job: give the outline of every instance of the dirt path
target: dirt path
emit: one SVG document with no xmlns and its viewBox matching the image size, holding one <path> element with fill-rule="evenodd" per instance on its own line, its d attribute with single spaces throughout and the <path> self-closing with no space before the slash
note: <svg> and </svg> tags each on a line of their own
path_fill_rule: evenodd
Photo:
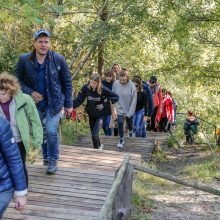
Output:
<svg viewBox="0 0 220 220">
<path fill-rule="evenodd" d="M 187 187 L 169 182 L 164 185 L 159 185 L 155 182 L 150 181 L 148 188 L 150 188 L 150 194 L 149 198 L 153 201 L 154 204 L 152 209 L 148 210 L 148 213 L 146 213 L 146 218 L 140 218 L 143 220 L 175 220 L 173 219 L 182 220 L 220 220 L 220 197 Z M 160 170 L 171 174 L 181 176 L 179 177 L 184 177 L 183 168 L 188 164 L 200 161 L 211 156 L 211 155 L 198 146 L 192 147 L 187 147 L 176 149 L 165 149 L 167 156 L 167 161 L 157 164 Z M 220 190 L 220 181 L 216 181 L 210 185 Z"/>
</svg>

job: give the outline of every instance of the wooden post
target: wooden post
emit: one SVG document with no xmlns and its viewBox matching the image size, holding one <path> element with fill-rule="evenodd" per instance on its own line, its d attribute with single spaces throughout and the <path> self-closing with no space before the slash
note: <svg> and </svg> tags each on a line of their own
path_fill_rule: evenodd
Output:
<svg viewBox="0 0 220 220">
<path fill-rule="evenodd" d="M 130 165 L 128 166 L 130 155 L 126 155 L 124 160 L 121 165 L 120 168 L 116 174 L 116 177 L 114 182 L 110 191 L 100 212 L 100 216 L 99 219 L 102 220 L 120 220 L 129 219 L 130 215 L 131 206 L 130 201 L 131 203 L 131 196 L 133 173 L 133 169 Z"/>
</svg>

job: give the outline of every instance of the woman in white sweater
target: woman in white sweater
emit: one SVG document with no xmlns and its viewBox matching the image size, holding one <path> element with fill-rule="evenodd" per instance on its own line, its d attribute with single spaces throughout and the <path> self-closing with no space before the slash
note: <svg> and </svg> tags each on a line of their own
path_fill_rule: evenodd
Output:
<svg viewBox="0 0 220 220">
<path fill-rule="evenodd" d="M 128 74 L 128 70 L 123 68 L 119 74 L 119 79 L 114 82 L 112 90 L 114 93 L 118 94 L 119 98 L 119 100 L 116 105 L 117 112 L 118 116 L 118 123 L 119 137 L 120 135 L 119 141 L 117 145 L 118 148 L 123 148 L 124 144 L 124 128 L 123 124 L 125 119 L 127 123 L 129 131 L 129 136 L 132 137 L 133 135 L 133 116 L 136 108 L 137 96 L 137 92 L 134 83 L 130 80 L 129 79 Z"/>
</svg>

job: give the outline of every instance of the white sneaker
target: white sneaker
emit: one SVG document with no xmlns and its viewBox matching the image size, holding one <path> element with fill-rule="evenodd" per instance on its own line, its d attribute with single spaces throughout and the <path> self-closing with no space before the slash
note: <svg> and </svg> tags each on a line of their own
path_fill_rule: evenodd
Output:
<svg viewBox="0 0 220 220">
<path fill-rule="evenodd" d="M 104 149 L 104 144 L 101 144 L 99 148 L 97 149 L 102 150 Z"/>
<path fill-rule="evenodd" d="M 123 148 L 125 141 L 124 143 L 124 138 L 120 138 L 118 143 L 117 146 L 119 148 Z"/>
</svg>

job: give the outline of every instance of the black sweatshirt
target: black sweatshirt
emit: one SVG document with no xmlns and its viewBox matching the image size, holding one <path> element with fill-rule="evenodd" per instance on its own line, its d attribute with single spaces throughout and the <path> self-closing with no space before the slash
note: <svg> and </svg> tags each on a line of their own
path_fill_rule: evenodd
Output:
<svg viewBox="0 0 220 220">
<path fill-rule="evenodd" d="M 73 100 L 73 108 L 76 108 L 80 106 L 85 100 L 87 97 L 87 102 L 85 108 L 85 109 L 89 116 L 97 116 L 106 115 L 106 108 L 110 100 L 112 103 L 116 103 L 118 101 L 119 97 L 119 96 L 104 86 L 102 86 L 101 95 L 95 90 L 94 92 L 92 89 L 90 89 L 88 84 L 87 84 L 85 85 L 84 85 L 78 94 L 75 100 Z"/>
<path fill-rule="evenodd" d="M 146 91 L 144 90 L 145 91 L 140 92 L 142 91 L 138 91 L 137 94 L 137 101 L 136 108 L 135 112 L 136 112 L 144 108 L 144 110 L 145 114 L 143 115 L 147 116 L 147 110 L 148 96 Z"/>
</svg>

